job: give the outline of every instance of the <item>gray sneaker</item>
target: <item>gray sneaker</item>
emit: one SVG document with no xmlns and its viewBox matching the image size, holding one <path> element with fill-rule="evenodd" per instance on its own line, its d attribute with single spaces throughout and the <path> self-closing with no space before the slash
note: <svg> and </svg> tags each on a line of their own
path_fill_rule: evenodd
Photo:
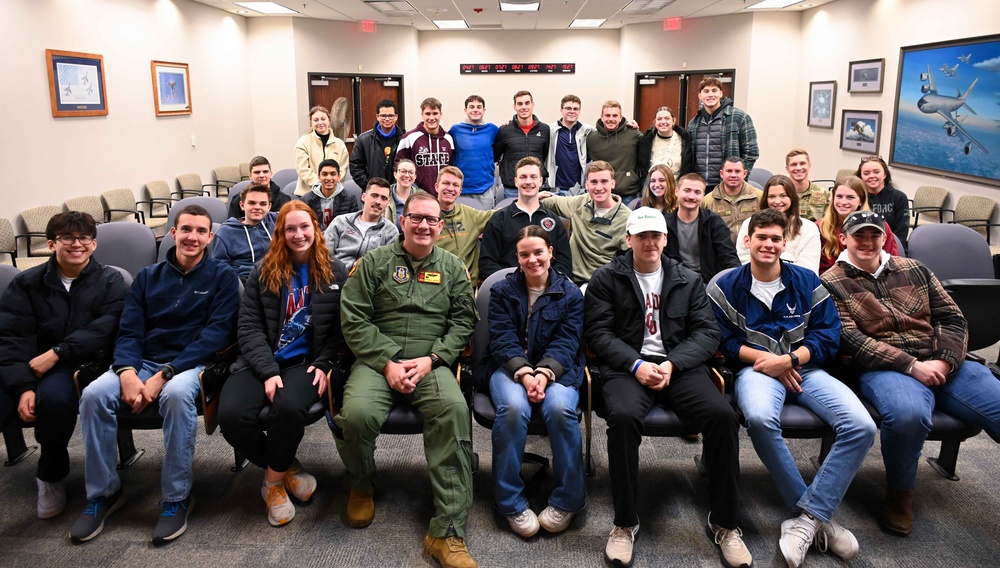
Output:
<svg viewBox="0 0 1000 568">
<path fill-rule="evenodd" d="M 821 523 L 820 529 L 815 536 L 814 542 L 818 550 L 825 552 L 828 550 L 845 561 L 850 561 L 857 557 L 859 553 L 859 544 L 855 536 L 848 530 L 844 528 L 832 519 L 829 523 Z"/>
<path fill-rule="evenodd" d="M 605 551 L 605 559 L 614 566 L 625 568 L 631 566 L 633 558 L 634 541 L 639 531 L 639 524 L 632 527 L 624 527 L 614 526 L 609 536 Z"/>
<path fill-rule="evenodd" d="M 103 528 L 106 518 L 121 507 L 126 500 L 122 487 L 110 496 L 96 498 L 89 500 L 85 511 L 72 527 L 68 537 L 75 543 L 80 543 L 89 541 L 99 535 Z"/>
<path fill-rule="evenodd" d="M 284 483 L 280 483 L 270 486 L 265 482 L 261 488 L 261 495 L 267 506 L 267 516 L 269 524 L 276 527 L 284 525 L 288 523 L 294 518 L 296 511 L 288 496 Z"/>
<path fill-rule="evenodd" d="M 532 510 L 529 508 L 518 514 L 506 517 L 511 529 L 520 536 L 526 538 L 531 538 L 539 531 L 539 520 Z"/>
<path fill-rule="evenodd" d="M 187 519 L 194 505 L 194 498 L 190 495 L 182 501 L 170 502 L 164 501 L 161 514 L 153 530 L 152 541 L 156 545 L 168 543 L 182 535 L 187 530 Z"/>
<path fill-rule="evenodd" d="M 62 513 L 66 505 L 66 489 L 64 481 L 54 482 L 46 482 L 36 478 L 38 491 L 37 504 L 37 514 L 40 519 L 50 519 Z"/>
<path fill-rule="evenodd" d="M 720 553 L 725 564 L 731 568 L 749 568 L 752 564 L 752 557 L 750 553 L 742 539 L 742 532 L 739 528 L 729 529 L 711 523 L 709 514 L 706 527 L 709 535 L 720 548 Z"/>
<path fill-rule="evenodd" d="M 781 536 L 779 540 L 779 548 L 789 568 L 798 568 L 804 561 L 809 548 L 817 536 L 820 522 L 804 512 L 799 516 L 781 523 Z"/>
<path fill-rule="evenodd" d="M 305 472 L 298 460 L 295 460 L 292 465 L 285 473 L 283 480 L 284 487 L 286 492 L 302 503 L 310 501 L 317 487 L 317 482 L 315 477 L 309 473 Z"/>
<path fill-rule="evenodd" d="M 546 531 L 552 534 L 561 533 L 567 529 L 575 514 L 574 512 L 564 511 L 550 505 L 545 508 L 538 516 L 538 522 Z"/>
</svg>

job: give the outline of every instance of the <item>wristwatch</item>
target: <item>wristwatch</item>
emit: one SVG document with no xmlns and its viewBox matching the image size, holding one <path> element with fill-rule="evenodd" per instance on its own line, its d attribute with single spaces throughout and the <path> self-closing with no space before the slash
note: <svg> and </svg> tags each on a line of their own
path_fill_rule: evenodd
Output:
<svg viewBox="0 0 1000 568">
<path fill-rule="evenodd" d="M 445 365 L 444 360 L 439 357 L 436 353 L 430 353 L 430 357 L 432 364 L 432 369 L 435 369 L 444 365 Z"/>
<path fill-rule="evenodd" d="M 789 355 L 791 359 L 793 369 L 794 368 L 796 368 L 800 366 L 799 358 L 798 357 L 794 352 L 790 352 Z"/>
<path fill-rule="evenodd" d="M 162 377 L 164 381 L 170 381 L 174 377 L 175 373 L 175 369 L 171 365 L 167 364 L 162 367 L 160 371 Z"/>
<path fill-rule="evenodd" d="M 66 353 L 65 349 L 62 344 L 52 347 L 53 352 L 58 358 L 62 359 Z"/>
</svg>

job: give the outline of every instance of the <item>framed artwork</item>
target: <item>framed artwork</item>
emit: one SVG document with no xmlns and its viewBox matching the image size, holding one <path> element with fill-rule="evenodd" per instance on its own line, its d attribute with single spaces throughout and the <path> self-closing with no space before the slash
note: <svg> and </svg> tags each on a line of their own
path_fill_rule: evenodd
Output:
<svg viewBox="0 0 1000 568">
<path fill-rule="evenodd" d="M 1000 90 L 1000 34 L 930 44 L 901 47 L 889 161 L 890 165 L 941 176 L 1000 187 L 1000 106 L 997 101 Z"/>
<path fill-rule="evenodd" d="M 876 155 L 878 152 L 882 121 L 881 111 L 848 110 L 844 109 L 842 113 L 841 140 L 840 149 Z"/>
<path fill-rule="evenodd" d="M 849 62 L 849 70 L 848 93 L 881 93 L 883 89 L 885 58 L 878 59 Z"/>
<path fill-rule="evenodd" d="M 46 58 L 52 116 L 56 118 L 91 116 L 104 116 L 108 114 L 104 68 L 102 55 L 46 49 Z"/>
<path fill-rule="evenodd" d="M 151 68 L 153 88 L 154 108 L 156 117 L 164 116 L 187 115 L 192 115 L 189 69 L 189 64 L 158 61 L 151 61 Z"/>
<path fill-rule="evenodd" d="M 834 128 L 836 88 L 836 81 L 822 81 L 820 82 L 810 82 L 809 87 L 809 105 L 807 122 L 807 126 L 814 127 L 832 129 Z"/>
</svg>

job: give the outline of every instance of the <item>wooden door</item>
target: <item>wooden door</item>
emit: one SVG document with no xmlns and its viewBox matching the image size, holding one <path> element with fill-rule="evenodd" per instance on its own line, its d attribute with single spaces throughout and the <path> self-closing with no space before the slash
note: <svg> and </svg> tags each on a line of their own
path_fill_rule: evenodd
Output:
<svg viewBox="0 0 1000 568">
<path fill-rule="evenodd" d="M 644 132 L 653 125 L 657 108 L 667 106 L 674 110 L 675 118 L 680 109 L 681 97 L 681 74 L 675 73 L 648 73 L 636 75 L 636 99 L 635 104 L 636 114 L 634 118 L 638 122 L 640 130 Z"/>
<path fill-rule="evenodd" d="M 722 82 L 723 88 L 723 96 L 733 98 L 734 84 L 734 71 L 707 71 L 688 74 L 685 77 L 687 94 L 686 97 L 686 107 L 684 116 L 684 120 L 681 124 L 686 127 L 687 123 L 699 112 L 700 106 L 700 102 L 698 96 L 698 85 L 703 78 L 711 76 L 717 77 Z"/>
<path fill-rule="evenodd" d="M 372 128 L 376 121 L 377 105 L 380 100 L 387 99 L 394 101 L 397 105 L 398 117 L 397 128 L 405 132 L 403 109 L 403 100 L 402 77 L 370 77 L 365 76 L 357 78 L 360 90 L 360 103 L 357 107 L 359 117 L 356 132 L 360 133 Z"/>
<path fill-rule="evenodd" d="M 322 106 L 332 111 L 336 101 L 342 97 L 348 99 L 350 111 L 348 115 L 351 123 L 349 134 L 344 140 L 347 145 L 348 153 L 352 150 L 356 127 L 353 112 L 355 106 L 355 97 L 353 85 L 353 80 L 351 76 L 328 74 L 309 74 L 309 99 L 310 109 L 314 106 Z"/>
</svg>

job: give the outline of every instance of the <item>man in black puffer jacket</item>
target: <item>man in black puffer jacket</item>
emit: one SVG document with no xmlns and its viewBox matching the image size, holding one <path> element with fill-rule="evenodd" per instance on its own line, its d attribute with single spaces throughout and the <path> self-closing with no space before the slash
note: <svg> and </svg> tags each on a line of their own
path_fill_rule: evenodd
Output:
<svg viewBox="0 0 1000 568">
<path fill-rule="evenodd" d="M 397 126 L 398 114 L 395 101 L 384 99 L 377 103 L 377 119 L 371 130 L 362 133 L 356 138 L 350 158 L 349 169 L 351 177 L 359 187 L 365 188 L 371 178 L 393 179 L 393 166 L 397 147 L 403 134 L 403 129 Z"/>
</svg>

